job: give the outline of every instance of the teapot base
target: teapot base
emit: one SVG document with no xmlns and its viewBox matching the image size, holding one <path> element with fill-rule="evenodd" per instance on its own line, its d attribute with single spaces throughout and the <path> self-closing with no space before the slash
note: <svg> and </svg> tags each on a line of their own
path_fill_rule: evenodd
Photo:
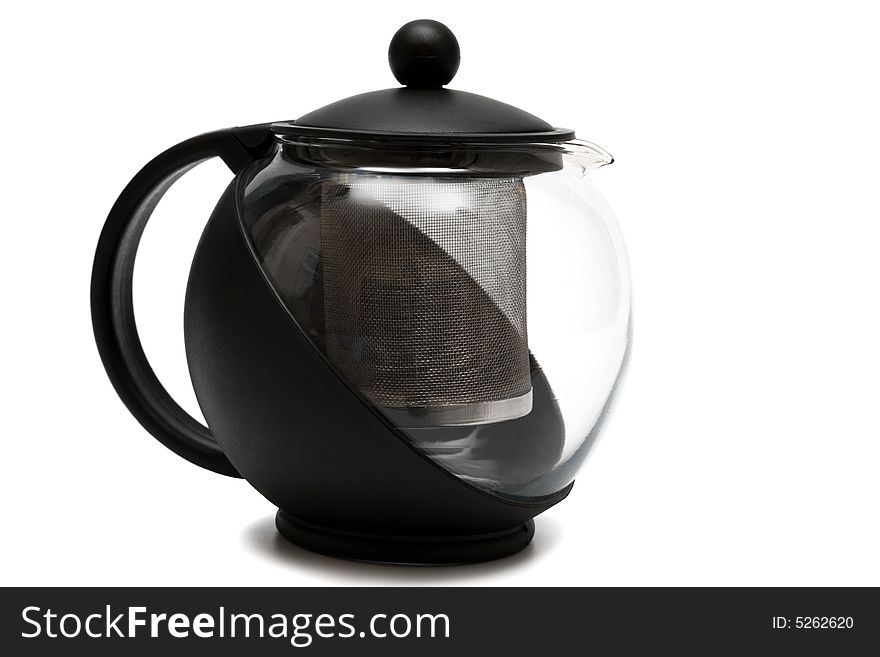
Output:
<svg viewBox="0 0 880 657">
<path fill-rule="evenodd" d="M 520 551 L 531 542 L 535 529 L 534 520 L 530 520 L 509 530 L 480 534 L 457 536 L 407 537 L 343 531 L 328 528 L 302 521 L 280 509 L 276 516 L 276 527 L 282 536 L 299 547 L 321 554 L 350 560 L 388 564 L 411 565 L 459 565 L 486 561 L 507 557 Z"/>
</svg>

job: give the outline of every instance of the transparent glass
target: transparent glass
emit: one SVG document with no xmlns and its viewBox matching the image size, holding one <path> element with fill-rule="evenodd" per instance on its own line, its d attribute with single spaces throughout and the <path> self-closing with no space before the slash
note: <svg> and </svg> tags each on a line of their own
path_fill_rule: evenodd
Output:
<svg viewBox="0 0 880 657">
<path fill-rule="evenodd" d="M 625 362 L 630 336 L 630 285 L 625 247 L 611 209 L 586 175 L 612 159 L 593 144 L 575 140 L 559 144 L 423 144 L 281 137 L 273 156 L 249 170 L 239 202 L 245 227 L 264 272 L 297 323 L 351 388 L 399 428 L 420 450 L 460 478 L 495 494 L 522 499 L 551 495 L 571 482 L 600 430 Z"/>
</svg>

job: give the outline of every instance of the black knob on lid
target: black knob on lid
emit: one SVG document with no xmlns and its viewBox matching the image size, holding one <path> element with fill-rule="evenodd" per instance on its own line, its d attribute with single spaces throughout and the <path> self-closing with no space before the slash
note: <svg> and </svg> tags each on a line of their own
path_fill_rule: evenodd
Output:
<svg viewBox="0 0 880 657">
<path fill-rule="evenodd" d="M 388 52 L 389 64 L 394 75 L 400 83 L 408 87 L 423 88 L 440 87 L 449 83 L 457 72 L 460 62 L 460 49 L 457 39 L 450 29 L 441 23 L 433 20 L 423 19 L 409 22 L 398 30 L 391 41 Z"/>
</svg>

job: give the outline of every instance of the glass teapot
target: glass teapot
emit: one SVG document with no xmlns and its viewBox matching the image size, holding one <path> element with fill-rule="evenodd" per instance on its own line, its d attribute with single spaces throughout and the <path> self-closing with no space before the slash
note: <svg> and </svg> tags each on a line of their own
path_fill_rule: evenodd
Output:
<svg viewBox="0 0 880 657">
<path fill-rule="evenodd" d="M 147 430 L 182 457 L 219 473 L 244 478 L 278 508 L 277 527 L 286 538 L 311 550 L 347 558 L 400 563 L 464 563 L 506 556 L 527 546 L 534 532 L 533 517 L 565 498 L 606 414 L 629 350 L 630 294 L 625 248 L 613 214 L 586 174 L 613 161 L 605 151 L 508 104 L 445 87 L 460 66 L 459 46 L 453 34 L 439 22 L 423 20 L 407 24 L 394 35 L 388 52 L 392 72 L 405 87 L 355 95 L 291 121 L 222 130 L 190 139 L 156 157 L 129 183 L 110 212 L 95 256 L 91 299 L 95 336 L 107 373 L 123 401 Z M 170 398 L 151 369 L 139 342 L 132 305 L 132 273 L 140 235 L 155 205 L 173 182 L 196 164 L 218 155 L 236 174 L 210 218 L 195 255 L 188 284 L 184 318 L 186 353 L 194 388 L 208 428 L 193 419 Z"/>
</svg>

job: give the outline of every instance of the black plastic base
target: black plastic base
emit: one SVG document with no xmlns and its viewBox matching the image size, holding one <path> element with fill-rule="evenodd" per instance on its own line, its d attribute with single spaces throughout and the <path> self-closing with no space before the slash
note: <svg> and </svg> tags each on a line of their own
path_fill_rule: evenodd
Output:
<svg viewBox="0 0 880 657">
<path fill-rule="evenodd" d="M 279 509 L 276 518 L 276 526 L 281 535 L 293 543 L 308 550 L 330 556 L 354 560 L 381 563 L 415 565 L 458 565 L 492 560 L 509 556 L 525 548 L 531 542 L 535 529 L 534 521 L 530 520 L 512 529 L 505 531 L 464 536 L 434 537 L 402 537 L 366 534 L 333 530 L 301 521 Z"/>
</svg>

